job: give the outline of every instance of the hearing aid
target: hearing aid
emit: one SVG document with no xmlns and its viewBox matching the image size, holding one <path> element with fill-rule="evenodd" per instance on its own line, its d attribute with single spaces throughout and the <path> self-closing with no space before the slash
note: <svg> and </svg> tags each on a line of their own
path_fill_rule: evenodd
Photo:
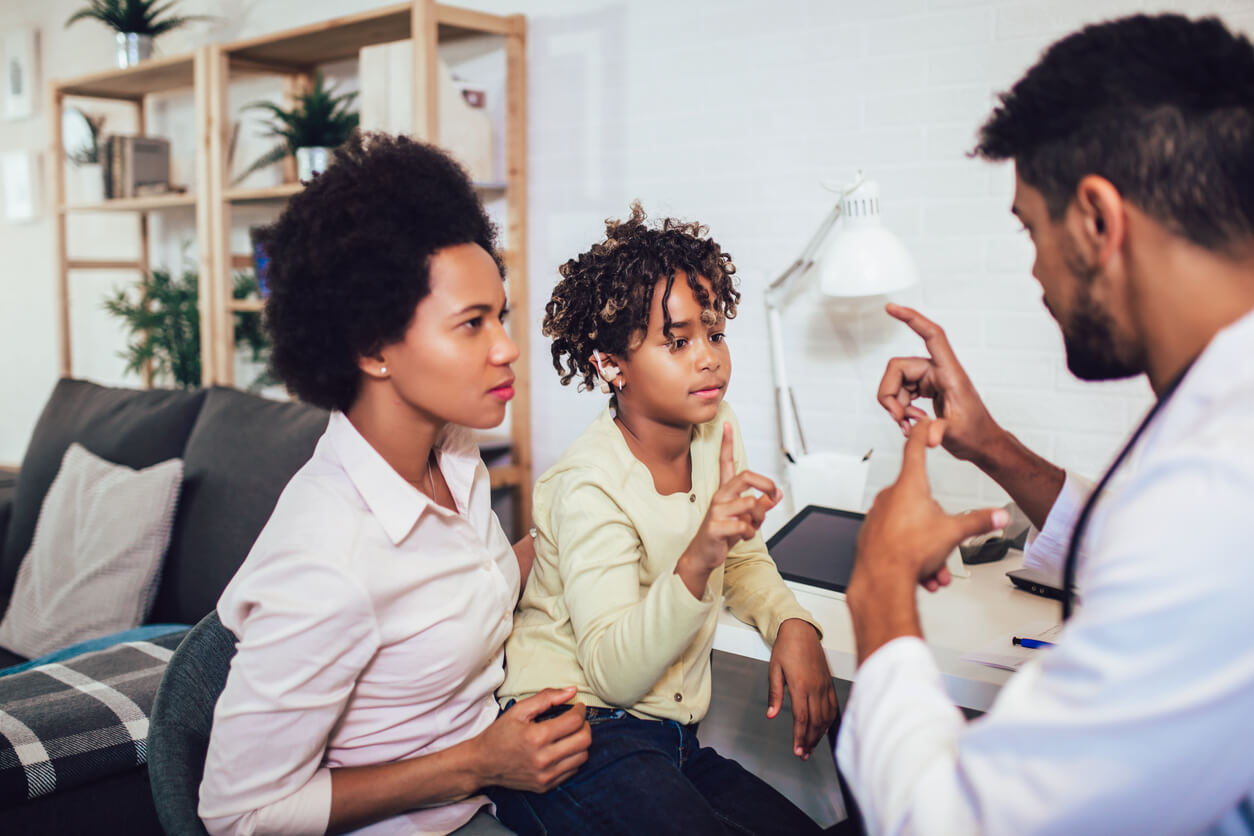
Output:
<svg viewBox="0 0 1254 836">
<path fill-rule="evenodd" d="M 611 363 L 604 364 L 599 351 L 594 349 L 593 354 L 593 361 L 597 368 L 601 378 L 599 385 L 601 392 L 607 394 L 611 392 L 610 384 L 620 373 L 619 369 Z"/>
</svg>

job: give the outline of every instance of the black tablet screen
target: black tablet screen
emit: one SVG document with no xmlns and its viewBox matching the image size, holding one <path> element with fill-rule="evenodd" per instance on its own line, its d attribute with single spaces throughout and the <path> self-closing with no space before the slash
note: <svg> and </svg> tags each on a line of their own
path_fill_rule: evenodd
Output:
<svg viewBox="0 0 1254 836">
<path fill-rule="evenodd" d="M 805 507 L 767 541 L 768 550 L 784 578 L 842 592 L 846 589 L 853 569 L 858 532 L 864 518 L 862 514 L 825 508 L 811 505 Z"/>
</svg>

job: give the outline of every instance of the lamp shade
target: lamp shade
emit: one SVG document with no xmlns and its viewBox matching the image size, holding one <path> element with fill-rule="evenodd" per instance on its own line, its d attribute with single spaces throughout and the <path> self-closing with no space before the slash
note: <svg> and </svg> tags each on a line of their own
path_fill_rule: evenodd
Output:
<svg viewBox="0 0 1254 836">
<path fill-rule="evenodd" d="M 843 198 L 840 219 L 817 265 L 821 290 L 825 295 L 833 297 L 861 297 L 888 294 L 914 285 L 919 280 L 916 267 L 908 251 L 899 239 L 883 226 L 880 217 L 878 184 L 872 181 L 863 181 Z"/>
</svg>

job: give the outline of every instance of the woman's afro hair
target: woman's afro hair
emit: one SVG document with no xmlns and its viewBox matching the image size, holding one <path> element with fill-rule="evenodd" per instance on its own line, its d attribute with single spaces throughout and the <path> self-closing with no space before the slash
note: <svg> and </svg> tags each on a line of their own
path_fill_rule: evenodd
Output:
<svg viewBox="0 0 1254 836">
<path fill-rule="evenodd" d="M 559 268 L 561 279 L 554 289 L 543 321 L 543 334 L 553 338 L 551 348 L 553 363 L 564 386 L 577 376 L 581 378 L 580 388 L 594 388 L 597 374 L 591 359 L 594 350 L 622 355 L 636 347 L 646 332 L 655 288 L 662 281 L 663 332 L 669 336 L 671 324 L 666 306 L 677 272 L 682 271 L 703 308 L 733 319 L 740 299 L 733 280 L 735 268 L 730 256 L 708 234 L 708 229 L 701 224 L 668 218 L 652 226 L 646 223 L 646 216 L 639 202 L 634 202 L 628 220 L 606 220 L 606 238 Z M 700 283 L 701 276 L 709 280 L 713 298 Z"/>
<path fill-rule="evenodd" d="M 442 150 L 403 136 L 369 133 L 356 135 L 335 152 L 334 163 L 291 199 L 278 221 L 261 232 L 260 243 L 269 259 L 265 319 L 272 342 L 271 368 L 299 399 L 329 409 L 347 410 L 357 398 L 360 382 L 359 358 L 377 353 L 384 346 L 402 339 L 418 304 L 429 293 L 429 259 L 441 249 L 460 244 L 477 243 L 502 265 L 496 250 L 496 229 L 488 218 L 465 171 Z"/>
</svg>

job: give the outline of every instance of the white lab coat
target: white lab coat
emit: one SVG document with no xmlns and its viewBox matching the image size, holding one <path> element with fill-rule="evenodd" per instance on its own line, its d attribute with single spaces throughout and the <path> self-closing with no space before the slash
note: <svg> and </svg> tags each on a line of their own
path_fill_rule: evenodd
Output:
<svg viewBox="0 0 1254 836">
<path fill-rule="evenodd" d="M 925 643 L 901 637 L 877 650 L 859 669 L 839 740 L 838 758 L 872 833 L 1107 834 L 1254 833 L 1254 550 L 1250 546 L 1254 507 L 1254 314 L 1249 314 L 1214 337 L 1096 505 L 1078 565 L 1079 606 L 1052 649 L 1043 650 L 1008 682 L 987 714 L 968 724 L 952 704 Z M 1040 535 L 1030 544 L 1025 562 L 1060 572 L 1071 530 L 1091 486 L 1070 473 Z"/>
</svg>

